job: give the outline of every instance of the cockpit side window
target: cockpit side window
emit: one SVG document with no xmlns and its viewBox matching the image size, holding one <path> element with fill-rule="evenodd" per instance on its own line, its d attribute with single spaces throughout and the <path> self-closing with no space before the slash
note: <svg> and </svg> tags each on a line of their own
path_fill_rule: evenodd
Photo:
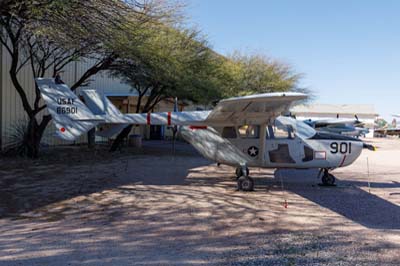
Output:
<svg viewBox="0 0 400 266">
<path fill-rule="evenodd" d="M 224 138 L 233 139 L 237 138 L 236 128 L 234 127 L 224 127 L 222 131 L 222 137 Z"/>
<path fill-rule="evenodd" d="M 311 127 L 305 123 L 294 119 L 289 117 L 280 116 L 275 119 L 274 123 L 267 127 L 267 138 L 271 139 L 276 138 L 295 138 L 295 136 L 305 139 L 313 137 L 316 133 L 315 129 Z"/>
<path fill-rule="evenodd" d="M 244 125 L 238 128 L 239 136 L 242 138 L 251 138 L 255 139 L 259 138 L 260 134 L 260 126 L 258 125 Z"/>
<path fill-rule="evenodd" d="M 294 131 L 292 127 L 287 125 L 270 125 L 268 126 L 267 127 L 267 138 L 272 139 L 293 139 L 294 137 Z"/>
</svg>

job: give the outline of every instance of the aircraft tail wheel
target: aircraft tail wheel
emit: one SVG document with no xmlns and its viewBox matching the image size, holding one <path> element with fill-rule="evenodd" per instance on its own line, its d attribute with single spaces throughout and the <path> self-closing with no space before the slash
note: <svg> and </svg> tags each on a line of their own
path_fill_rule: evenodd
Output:
<svg viewBox="0 0 400 266">
<path fill-rule="evenodd" d="M 238 180 L 237 182 L 238 186 L 238 190 L 243 191 L 253 191 L 254 189 L 254 181 L 251 177 L 241 176 Z"/>
<path fill-rule="evenodd" d="M 323 185 L 332 186 L 335 184 L 335 178 L 332 174 L 325 172 L 322 178 L 322 181 Z"/>
<path fill-rule="evenodd" d="M 240 167 L 237 167 L 235 172 L 237 179 L 241 177 L 242 176 L 248 176 L 249 174 L 249 170 L 247 166 L 245 169 L 246 173 L 243 173 L 242 167 L 238 166 Z"/>
</svg>

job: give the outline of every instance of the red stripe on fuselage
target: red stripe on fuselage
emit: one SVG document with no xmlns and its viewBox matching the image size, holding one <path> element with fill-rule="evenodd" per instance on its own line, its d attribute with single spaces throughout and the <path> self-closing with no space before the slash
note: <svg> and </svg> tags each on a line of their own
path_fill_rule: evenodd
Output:
<svg viewBox="0 0 400 266">
<path fill-rule="evenodd" d="M 193 130 L 202 129 L 207 129 L 207 126 L 192 126 L 194 125 L 188 127 Z"/>
<path fill-rule="evenodd" d="M 151 114 L 149 113 L 147 113 L 147 125 L 150 125 L 151 121 Z"/>
<path fill-rule="evenodd" d="M 346 155 L 344 155 L 344 156 L 339 167 L 342 167 L 345 161 L 346 157 Z"/>
<path fill-rule="evenodd" d="M 168 125 L 171 125 L 171 112 L 168 112 L 167 115 L 167 120 L 168 122 L 167 121 Z"/>
</svg>

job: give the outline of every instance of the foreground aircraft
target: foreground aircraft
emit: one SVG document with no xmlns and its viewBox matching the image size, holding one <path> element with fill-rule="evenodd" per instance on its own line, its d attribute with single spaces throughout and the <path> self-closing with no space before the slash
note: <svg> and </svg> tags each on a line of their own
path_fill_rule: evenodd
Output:
<svg viewBox="0 0 400 266">
<path fill-rule="evenodd" d="M 254 186 L 254 181 L 249 175 L 249 167 L 278 168 L 295 168 L 299 169 L 316 168 L 321 169 L 322 181 L 326 186 L 335 184 L 335 178 L 329 171 L 336 168 L 350 165 L 358 158 L 363 148 L 374 148 L 357 139 L 341 135 L 318 132 L 302 122 L 289 117 L 280 116 L 281 113 L 287 111 L 294 102 L 305 99 L 306 95 L 294 92 L 261 94 L 221 100 L 212 111 L 165 112 L 141 114 L 123 114 L 104 96 L 100 95 L 94 90 L 83 90 L 84 104 L 65 84 L 55 84 L 54 80 L 40 78 L 36 81 L 57 129 L 56 135 L 65 140 L 73 140 L 93 128 L 97 127 L 96 134 L 106 137 L 110 137 L 118 133 L 129 124 L 158 125 L 176 125 L 181 136 L 192 145 L 205 157 L 216 162 L 236 167 L 236 173 L 239 190 L 250 191 Z"/>
<path fill-rule="evenodd" d="M 337 117 L 336 119 L 322 119 L 314 120 L 310 119 L 304 120 L 304 124 L 305 123 L 314 128 L 318 131 L 330 133 L 340 134 L 348 136 L 357 137 L 364 136 L 369 133 L 369 129 L 362 127 L 364 126 L 363 122 L 359 121 L 357 116 L 354 117 L 357 119 L 345 119 Z"/>
</svg>

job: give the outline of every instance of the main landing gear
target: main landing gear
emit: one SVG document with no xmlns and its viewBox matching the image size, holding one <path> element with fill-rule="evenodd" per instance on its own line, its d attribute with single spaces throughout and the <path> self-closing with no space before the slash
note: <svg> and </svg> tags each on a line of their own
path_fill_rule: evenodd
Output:
<svg viewBox="0 0 400 266">
<path fill-rule="evenodd" d="M 249 175 L 249 170 L 247 166 L 240 166 L 236 168 L 237 186 L 237 187 L 239 191 L 253 191 L 254 189 L 254 181 Z"/>
<path fill-rule="evenodd" d="M 249 174 L 249 170 L 247 166 L 240 166 L 238 167 L 237 167 L 235 172 L 236 176 L 237 180 L 238 179 L 242 176 L 248 176 Z"/>
<path fill-rule="evenodd" d="M 321 169 L 319 173 L 319 176 L 321 176 L 322 171 L 323 173 L 323 174 L 321 178 L 322 184 L 322 185 L 327 186 L 334 186 L 335 184 L 336 179 L 335 178 L 332 174 L 329 173 L 328 169 L 324 168 L 326 169 Z"/>
</svg>

